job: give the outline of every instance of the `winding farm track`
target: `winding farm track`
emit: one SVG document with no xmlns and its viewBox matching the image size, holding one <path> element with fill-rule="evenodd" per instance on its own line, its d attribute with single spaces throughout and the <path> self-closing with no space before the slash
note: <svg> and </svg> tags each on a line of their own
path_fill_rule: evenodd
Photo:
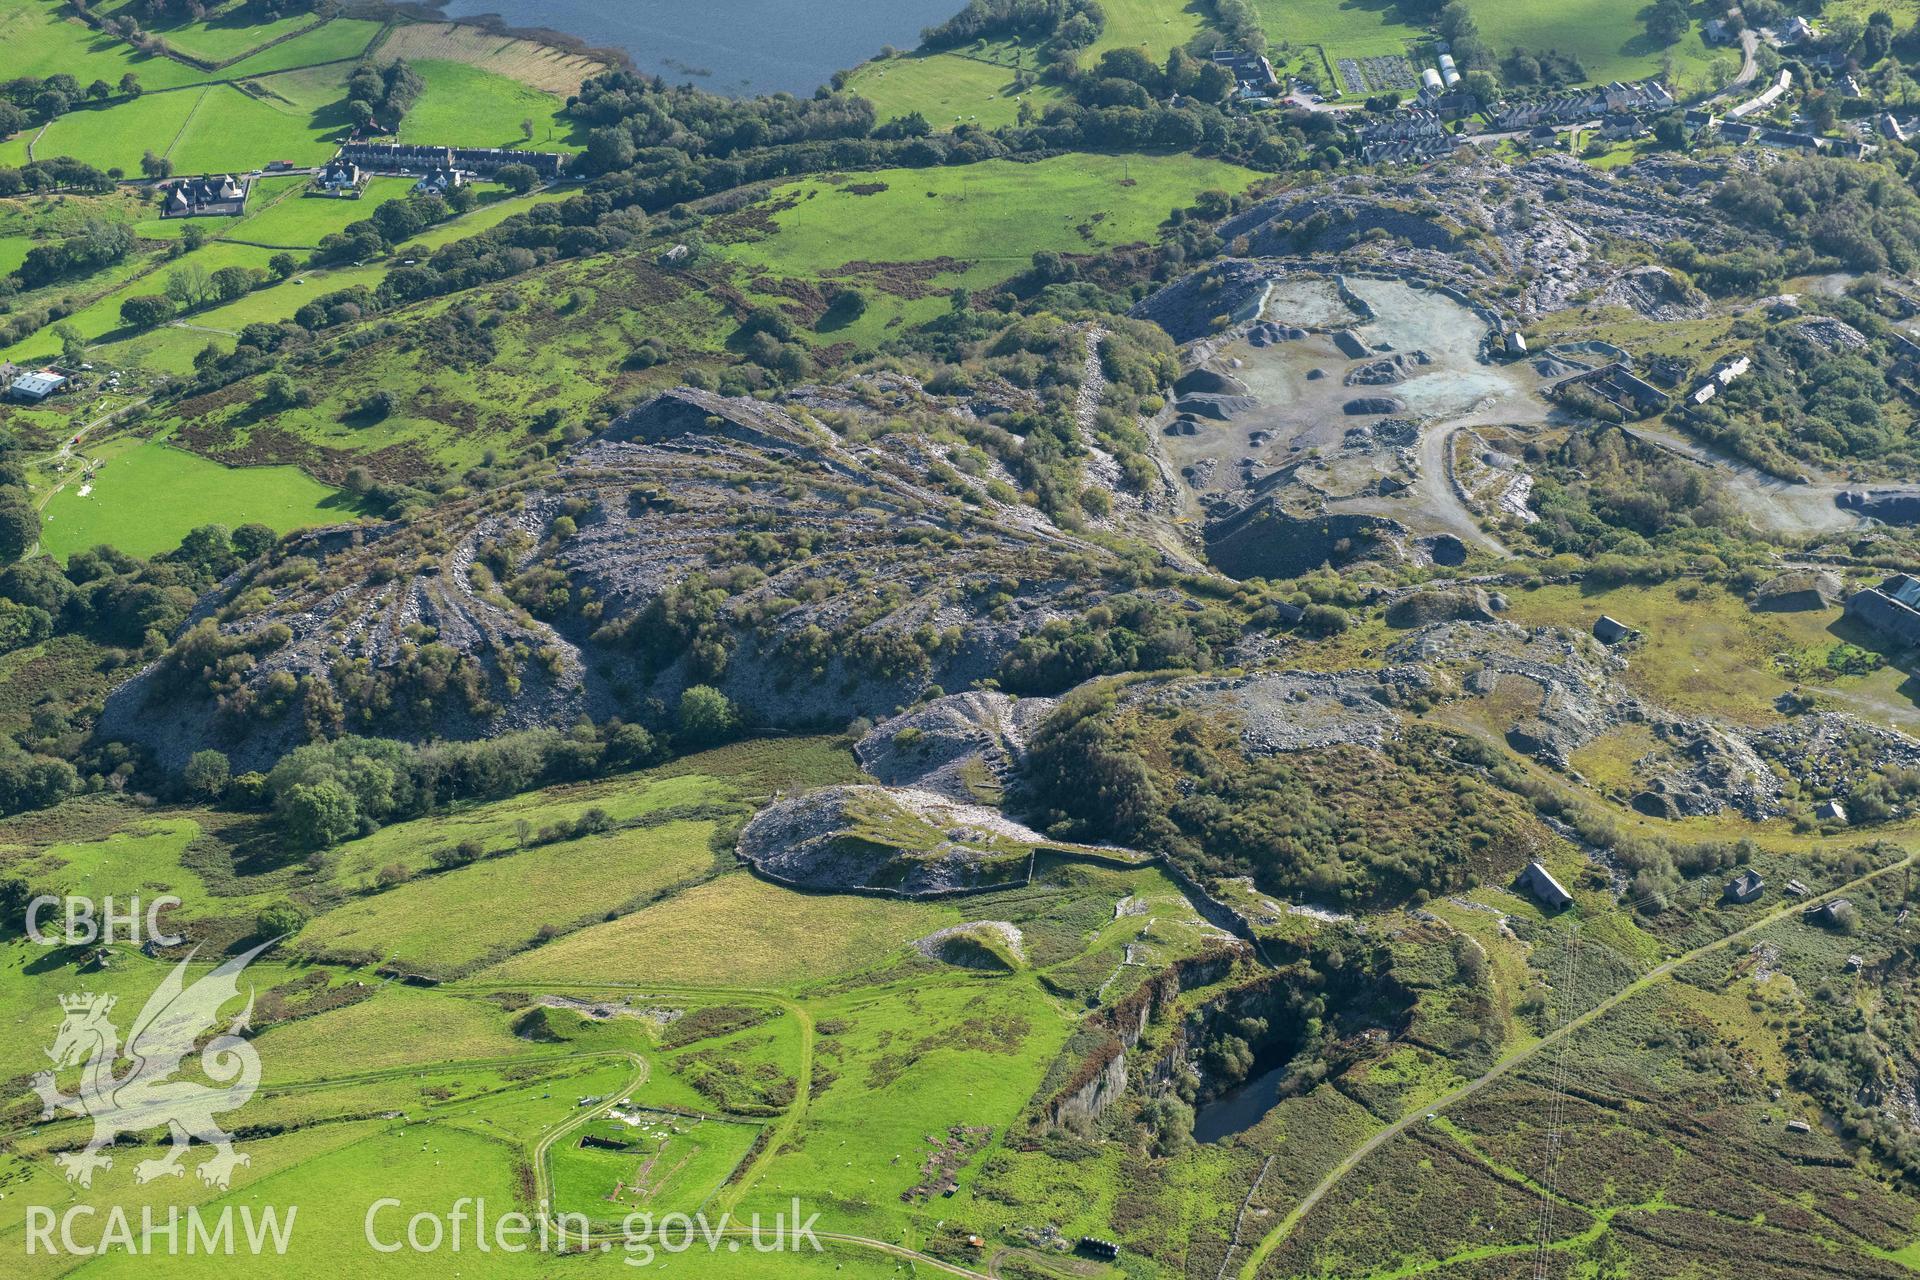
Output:
<svg viewBox="0 0 1920 1280">
<path fill-rule="evenodd" d="M 1823 893 L 1804 899 L 1797 899 L 1740 929 L 1655 966 L 1612 995 L 1525 1048 L 1496 1063 L 1491 1069 L 1434 1101 L 1417 1107 L 1372 1135 L 1329 1171 L 1261 1241 L 1238 1272 L 1242 1280 L 1256 1280 L 1261 1265 L 1288 1237 L 1298 1224 L 1341 1180 L 1378 1149 L 1407 1130 L 1429 1113 L 1438 1113 L 1470 1097 L 1551 1046 L 1557 1044 L 1668 977 L 1681 967 L 1816 905 L 1850 893 L 1886 875 L 1913 865 L 1916 855 L 1909 855 Z"/>
</svg>

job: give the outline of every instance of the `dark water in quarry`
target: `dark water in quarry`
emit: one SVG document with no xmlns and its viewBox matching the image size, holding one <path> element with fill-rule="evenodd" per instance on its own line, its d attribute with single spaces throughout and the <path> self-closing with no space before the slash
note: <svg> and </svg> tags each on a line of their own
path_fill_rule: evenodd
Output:
<svg viewBox="0 0 1920 1280">
<path fill-rule="evenodd" d="M 1193 1137 L 1199 1142 L 1212 1143 L 1253 1127 L 1276 1105 L 1278 1085 L 1287 1070 L 1283 1061 L 1196 1109 Z"/>
<path fill-rule="evenodd" d="M 716 92 L 751 95 L 783 91 L 806 97 L 839 70 L 848 69 L 876 55 L 885 43 L 907 50 L 918 45 L 921 29 L 948 19 L 964 7 L 965 0 L 448 0 L 443 9 L 448 19 L 494 14 L 514 28 L 545 28 L 573 35 L 590 45 L 623 49 L 640 70 Z"/>
</svg>

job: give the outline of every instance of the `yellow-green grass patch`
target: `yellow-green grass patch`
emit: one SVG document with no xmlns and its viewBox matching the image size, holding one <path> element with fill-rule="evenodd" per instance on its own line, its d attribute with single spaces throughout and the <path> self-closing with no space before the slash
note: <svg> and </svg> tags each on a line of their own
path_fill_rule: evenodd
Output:
<svg viewBox="0 0 1920 1280">
<path fill-rule="evenodd" d="M 447 23 L 407 23 L 392 30 L 376 51 L 382 61 L 404 58 L 416 63 L 424 61 L 461 62 L 511 79 L 530 87 L 564 97 L 577 94 L 583 80 L 608 70 L 602 63 L 582 55 L 569 53 L 529 40 L 497 34 L 471 25 Z"/>
<path fill-rule="evenodd" d="M 768 884 L 744 872 L 733 872 L 615 921 L 597 925 L 484 971 L 483 978 L 504 982 L 569 981 L 586 973 L 615 982 L 662 982 L 717 986 L 787 986 L 872 966 L 913 939 L 960 920 L 958 909 L 947 903 L 917 903 L 866 897 L 803 894 Z"/>
<path fill-rule="evenodd" d="M 387 960 L 408 971 L 444 976 L 536 944 L 543 930 L 563 931 L 599 920 L 609 913 L 711 872 L 715 859 L 710 843 L 716 825 L 711 821 L 675 821 L 655 827 L 632 828 L 565 841 L 478 861 L 453 870 L 427 875 L 334 910 L 310 922 L 298 937 L 301 950 L 322 954 L 360 954 Z"/>
</svg>

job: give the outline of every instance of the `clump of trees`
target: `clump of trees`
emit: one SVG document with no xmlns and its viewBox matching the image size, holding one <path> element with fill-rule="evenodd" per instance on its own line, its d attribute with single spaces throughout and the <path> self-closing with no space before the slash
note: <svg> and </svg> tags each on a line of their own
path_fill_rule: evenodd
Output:
<svg viewBox="0 0 1920 1280">
<path fill-rule="evenodd" d="M 425 89 L 424 82 L 405 59 L 397 59 L 384 64 L 364 60 L 355 67 L 347 85 L 347 112 L 355 128 L 362 130 L 375 129 L 391 133 L 398 129 L 401 119 Z"/>
</svg>

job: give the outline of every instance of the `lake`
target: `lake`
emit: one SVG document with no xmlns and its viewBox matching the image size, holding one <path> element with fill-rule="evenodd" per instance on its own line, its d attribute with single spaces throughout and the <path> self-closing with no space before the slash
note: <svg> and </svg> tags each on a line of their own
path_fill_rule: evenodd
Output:
<svg viewBox="0 0 1920 1280">
<path fill-rule="evenodd" d="M 1193 1133 L 1194 1138 L 1201 1143 L 1214 1143 L 1254 1126 L 1277 1104 L 1279 1083 L 1287 1071 L 1284 1061 L 1197 1108 Z"/>
<path fill-rule="evenodd" d="M 640 69 L 674 83 L 689 82 L 714 92 L 747 96 L 782 91 L 808 97 L 837 71 L 850 68 L 876 55 L 886 43 L 905 50 L 919 45 L 919 32 L 956 14 L 966 0 L 766 0 L 544 0 L 449 0 L 443 11 L 449 19 L 494 14 L 511 27 L 549 29 L 573 35 L 591 45 L 623 49 Z"/>
</svg>

